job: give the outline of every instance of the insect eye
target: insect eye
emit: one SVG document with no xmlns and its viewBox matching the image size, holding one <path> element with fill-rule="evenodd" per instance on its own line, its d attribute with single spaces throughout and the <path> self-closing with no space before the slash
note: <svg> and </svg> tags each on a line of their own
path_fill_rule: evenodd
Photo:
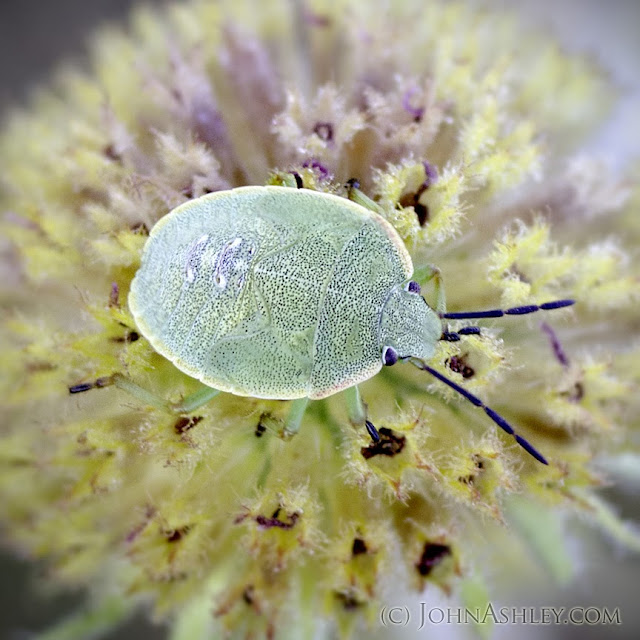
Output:
<svg viewBox="0 0 640 640">
<path fill-rule="evenodd" d="M 398 360 L 398 352 L 392 347 L 388 346 L 383 349 L 382 358 L 384 366 L 391 366 L 395 364 Z"/>
<path fill-rule="evenodd" d="M 413 281 L 409 281 L 405 286 L 405 290 L 411 293 L 418 294 L 420 294 L 421 289 L 419 284 L 417 282 Z"/>
</svg>

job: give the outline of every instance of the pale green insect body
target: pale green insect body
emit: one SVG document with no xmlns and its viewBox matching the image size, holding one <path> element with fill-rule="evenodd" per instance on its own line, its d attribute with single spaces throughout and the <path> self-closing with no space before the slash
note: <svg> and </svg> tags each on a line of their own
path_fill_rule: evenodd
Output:
<svg viewBox="0 0 640 640">
<path fill-rule="evenodd" d="M 399 353 L 429 359 L 441 332 L 441 321 L 420 296 L 404 287 L 414 271 L 411 259 L 395 230 L 379 215 L 345 198 L 309 190 L 262 186 L 213 193 L 179 206 L 155 225 L 145 247 L 140 268 L 132 282 L 129 304 L 139 329 L 157 351 L 186 373 L 211 387 L 236 394 L 266 398 L 322 398 L 368 379 L 381 369 L 383 348 L 391 346 Z"/>
</svg>

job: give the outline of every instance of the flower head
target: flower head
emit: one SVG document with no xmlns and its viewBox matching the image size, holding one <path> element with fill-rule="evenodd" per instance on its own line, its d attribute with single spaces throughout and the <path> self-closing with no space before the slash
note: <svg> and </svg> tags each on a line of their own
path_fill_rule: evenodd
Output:
<svg viewBox="0 0 640 640">
<path fill-rule="evenodd" d="M 491 555 L 518 535 L 557 577 L 567 573 L 560 540 L 552 550 L 535 543 L 556 529 L 558 513 L 583 512 L 637 546 L 631 534 L 615 522 L 594 492 L 603 480 L 590 466 L 596 454 L 628 452 L 639 413 L 637 307 L 640 283 L 631 255 L 639 240 L 636 188 L 573 151 L 581 136 L 605 114 L 613 93 L 603 77 L 582 59 L 564 56 L 553 43 L 522 33 L 508 17 L 472 11 L 467 4 L 405 0 L 374 9 L 369 2 L 212 2 L 193 0 L 160 13 L 139 9 L 128 33 L 105 29 L 93 40 L 92 72 L 67 71 L 25 111 L 13 113 L 0 135 L 3 240 L 2 391 L 4 422 L 0 435 L 0 515 L 8 543 L 48 562 L 54 580 L 67 585 L 107 585 L 94 591 L 114 620 L 143 599 L 187 637 L 187 623 L 225 627 L 238 635 L 283 634 L 293 625 L 309 638 L 323 618 L 346 636 L 360 624 L 372 624 L 391 590 L 435 587 L 449 593 L 472 581 L 486 591 Z M 308 188 L 347 197 L 356 177 L 362 194 L 392 224 L 410 251 L 418 271 L 429 263 L 441 269 L 449 310 L 539 304 L 561 298 L 576 298 L 576 310 L 490 323 L 454 342 L 440 341 L 429 365 L 497 409 L 549 458 L 549 466 L 539 464 L 452 390 L 407 365 L 388 368 L 360 387 L 380 441 L 351 424 L 341 396 L 311 403 L 297 434 L 288 438 L 285 427 L 290 403 L 222 394 L 194 411 L 175 412 L 171 406 L 202 387 L 153 350 L 132 318 L 126 300 L 150 228 L 178 204 L 210 192 L 246 185 L 285 184 L 293 175 Z M 469 323 L 453 320 L 447 329 L 457 332 Z M 491 529 L 493 544 L 478 532 Z"/>
</svg>

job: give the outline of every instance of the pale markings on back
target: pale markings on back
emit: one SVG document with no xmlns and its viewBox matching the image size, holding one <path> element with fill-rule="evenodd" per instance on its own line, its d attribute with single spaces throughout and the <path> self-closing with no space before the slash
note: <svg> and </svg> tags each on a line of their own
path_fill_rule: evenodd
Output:
<svg viewBox="0 0 640 640">
<path fill-rule="evenodd" d="M 232 268 L 238 266 L 238 261 L 232 262 L 232 256 L 236 252 L 232 251 L 241 245 L 243 241 L 243 238 L 236 238 L 232 241 L 227 242 L 223 249 L 214 257 L 215 262 L 214 279 L 215 286 L 221 289 L 225 289 L 228 281 L 228 277 Z M 240 277 L 244 281 L 244 274 Z"/>
<path fill-rule="evenodd" d="M 237 276 L 236 289 L 241 290 L 251 266 L 252 258 L 256 251 L 256 247 L 249 243 L 247 250 L 248 259 L 244 258 L 235 258 L 238 252 L 237 250 L 247 239 L 237 237 L 227 243 L 220 250 L 213 255 L 209 263 L 213 268 L 212 277 L 215 288 L 221 293 L 225 291 L 230 278 Z M 191 325 L 182 342 L 182 349 L 187 345 L 200 318 L 200 314 L 209 301 L 205 299 L 199 307 L 194 316 Z M 209 238 L 203 235 L 196 243 L 197 246 L 203 238 Z M 222 317 L 217 324 L 217 329 L 222 325 Z"/>
<path fill-rule="evenodd" d="M 185 275 L 187 283 L 189 284 L 193 283 L 197 274 L 197 271 L 200 265 L 200 259 L 210 236 L 206 233 L 194 242 L 187 252 L 185 270 Z"/>
</svg>

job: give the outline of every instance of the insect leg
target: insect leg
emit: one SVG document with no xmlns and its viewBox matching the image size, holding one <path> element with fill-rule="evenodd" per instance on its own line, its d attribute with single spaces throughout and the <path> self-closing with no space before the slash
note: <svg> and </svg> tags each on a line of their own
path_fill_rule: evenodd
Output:
<svg viewBox="0 0 640 640">
<path fill-rule="evenodd" d="M 371 421 L 367 420 L 367 409 L 366 404 L 362 399 L 358 386 L 356 385 L 348 388 L 343 392 L 346 398 L 348 415 L 351 423 L 357 426 L 364 425 L 371 438 L 374 443 L 379 441 L 380 437 L 378 431 Z"/>
<path fill-rule="evenodd" d="M 299 173 L 295 171 L 283 171 L 281 172 L 275 172 L 272 176 L 272 180 L 271 184 L 273 184 L 290 188 L 295 188 L 299 189 L 304 188 L 303 180 Z"/>
<path fill-rule="evenodd" d="M 426 264 L 416 269 L 412 277 L 421 285 L 427 283 L 433 280 L 436 303 L 435 309 L 441 317 L 446 317 L 446 296 L 440 269 L 434 265 L 430 264 Z"/>
<path fill-rule="evenodd" d="M 350 422 L 355 425 L 361 425 L 365 424 L 367 417 L 367 411 L 366 406 L 361 396 L 358 386 L 356 385 L 343 390 L 347 405 L 347 410 Z"/>
<path fill-rule="evenodd" d="M 299 398 L 292 401 L 289 407 L 289 411 L 286 418 L 283 432 L 284 438 L 291 437 L 298 433 L 305 412 L 309 402 L 308 396 L 303 398 Z"/>
<path fill-rule="evenodd" d="M 358 180 L 353 178 L 348 180 L 345 186 L 347 190 L 347 195 L 348 199 L 376 213 L 381 214 L 384 212 L 379 205 L 360 190 L 360 184 Z"/>
<path fill-rule="evenodd" d="M 202 388 L 185 397 L 181 402 L 171 405 L 174 411 L 178 413 L 191 413 L 205 404 L 220 394 L 220 390 L 207 386 L 203 386 Z"/>
<path fill-rule="evenodd" d="M 303 180 L 299 173 L 294 171 L 292 174 L 295 180 L 297 190 L 298 189 L 302 189 L 304 186 Z"/>
<path fill-rule="evenodd" d="M 378 443 L 380 440 L 380 435 L 378 431 L 374 425 L 368 420 L 366 420 L 365 423 L 366 428 L 371 438 L 374 443 Z"/>
<path fill-rule="evenodd" d="M 84 383 L 70 386 L 68 391 L 72 394 L 88 391 L 95 388 L 102 388 L 110 386 L 114 386 L 126 392 L 139 400 L 144 404 L 165 411 L 180 414 L 189 414 L 208 402 L 219 394 L 220 390 L 205 386 L 176 403 L 169 402 L 120 374 L 113 375 L 99 378 L 90 383 Z"/>
</svg>

